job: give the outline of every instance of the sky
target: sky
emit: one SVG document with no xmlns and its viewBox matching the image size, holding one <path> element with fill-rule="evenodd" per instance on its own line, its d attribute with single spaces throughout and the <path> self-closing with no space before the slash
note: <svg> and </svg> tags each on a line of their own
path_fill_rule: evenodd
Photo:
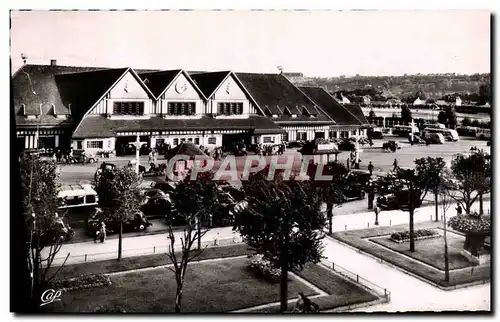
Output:
<svg viewBox="0 0 500 322">
<path fill-rule="evenodd" d="M 22 65 L 21 53 L 25 54 L 30 64 L 49 64 L 51 59 L 56 59 L 58 65 L 111 67 L 130 67 L 140 69 L 231 70 L 241 72 L 278 73 L 277 66 L 282 65 L 285 72 L 301 72 L 307 76 L 330 77 L 345 75 L 391 75 L 439 73 L 473 74 L 490 72 L 490 12 L 477 10 L 403 11 L 194 11 L 11 11 L 11 57 L 14 72 Z"/>
</svg>

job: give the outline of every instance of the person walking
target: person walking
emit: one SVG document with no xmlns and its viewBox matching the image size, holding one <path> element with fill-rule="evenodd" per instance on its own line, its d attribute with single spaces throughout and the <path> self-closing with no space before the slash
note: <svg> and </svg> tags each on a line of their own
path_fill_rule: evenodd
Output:
<svg viewBox="0 0 500 322">
<path fill-rule="evenodd" d="M 368 166 L 368 170 L 371 177 L 372 176 L 374 167 L 371 161 L 370 161 Z"/>
<path fill-rule="evenodd" d="M 297 313 L 297 311 L 302 313 L 309 312 L 319 312 L 319 306 L 311 300 L 301 292 L 298 293 L 298 298 L 293 311 Z"/>
<path fill-rule="evenodd" d="M 462 206 L 461 208 L 460 204 L 457 203 L 457 207 L 455 208 L 457 212 L 457 215 L 461 215 L 462 213 Z"/>
<path fill-rule="evenodd" d="M 373 209 L 374 207 L 375 219 L 375 225 L 379 225 L 378 217 L 380 212 L 380 208 L 379 208 L 378 204 L 375 203 Z"/>
<path fill-rule="evenodd" d="M 153 153 L 151 149 L 148 155 L 148 163 L 152 163 L 153 159 Z"/>
<path fill-rule="evenodd" d="M 396 171 L 398 167 L 398 162 L 396 158 L 395 158 L 393 163 L 394 169 L 393 167 L 393 171 Z"/>
<path fill-rule="evenodd" d="M 106 226 L 103 220 L 101 223 L 99 234 L 101 243 L 105 243 L 104 242 L 107 236 L 106 235 Z"/>
</svg>

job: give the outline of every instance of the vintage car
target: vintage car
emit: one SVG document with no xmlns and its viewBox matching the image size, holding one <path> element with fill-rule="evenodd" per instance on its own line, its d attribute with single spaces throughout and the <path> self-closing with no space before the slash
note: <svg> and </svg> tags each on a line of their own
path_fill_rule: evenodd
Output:
<svg viewBox="0 0 500 322">
<path fill-rule="evenodd" d="M 106 215 L 102 209 L 96 208 L 94 213 L 87 218 L 87 231 L 89 235 L 94 236 L 98 230 L 99 231 L 101 222 L 104 222 L 106 226 L 106 230 L 108 234 L 119 233 L 120 227 L 120 222 L 112 217 Z M 136 210 L 123 224 L 123 233 L 128 232 L 143 231 L 152 225 L 141 210 Z"/>
<path fill-rule="evenodd" d="M 403 190 L 392 193 L 383 195 L 377 198 L 377 205 L 383 210 L 395 210 L 400 209 L 404 210 L 408 209 L 409 203 L 409 195 L 408 190 Z M 415 198 L 416 203 L 415 208 L 419 208 L 422 203 L 420 198 Z"/>
</svg>

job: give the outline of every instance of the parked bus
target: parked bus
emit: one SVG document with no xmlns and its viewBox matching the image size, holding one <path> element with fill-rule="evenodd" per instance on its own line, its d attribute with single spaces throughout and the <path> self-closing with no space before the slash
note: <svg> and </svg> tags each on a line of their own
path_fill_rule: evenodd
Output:
<svg viewBox="0 0 500 322">
<path fill-rule="evenodd" d="M 491 139 L 491 129 L 487 129 L 479 128 L 476 131 L 476 139 L 483 140 L 487 140 Z"/>
<path fill-rule="evenodd" d="M 459 136 L 457 131 L 456 130 L 439 127 L 427 127 L 423 129 L 424 134 L 429 133 L 439 133 L 443 135 L 447 141 L 457 141 L 459 140 Z"/>
<path fill-rule="evenodd" d="M 98 204 L 98 196 L 90 184 L 74 184 L 70 185 L 64 185 L 58 195 L 60 202 L 59 210 L 68 212 L 69 218 L 74 217 L 79 215 L 76 214 L 83 214 L 84 216 L 93 211 Z"/>
<path fill-rule="evenodd" d="M 412 129 L 413 131 L 413 133 L 419 133 L 419 130 L 417 126 L 405 125 L 396 125 L 398 126 L 394 126 L 392 133 L 401 137 L 406 137 L 410 134 L 412 133 Z"/>
</svg>

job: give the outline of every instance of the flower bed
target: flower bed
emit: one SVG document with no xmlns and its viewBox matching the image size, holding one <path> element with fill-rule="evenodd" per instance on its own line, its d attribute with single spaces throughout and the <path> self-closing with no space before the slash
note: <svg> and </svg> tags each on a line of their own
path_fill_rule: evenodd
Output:
<svg viewBox="0 0 500 322">
<path fill-rule="evenodd" d="M 458 231 L 465 233 L 483 233 L 488 234 L 491 230 L 491 217 L 486 215 L 480 215 L 476 213 L 471 214 L 459 215 L 452 217 L 448 220 L 448 226 Z"/>
<path fill-rule="evenodd" d="M 415 240 L 420 240 L 424 239 L 440 237 L 440 235 L 437 231 L 430 229 L 420 229 L 414 231 Z M 410 232 L 408 231 L 404 231 L 402 232 L 398 232 L 391 234 L 391 235 L 389 239 L 397 243 L 401 243 L 406 242 L 410 240 Z"/>
<path fill-rule="evenodd" d="M 92 274 L 93 275 L 82 275 L 78 277 L 74 278 L 59 280 L 51 283 L 50 288 L 66 291 L 66 292 L 71 291 L 91 288 L 111 285 L 111 282 L 108 276 Z"/>
<path fill-rule="evenodd" d="M 271 283 L 279 283 L 281 276 L 281 269 L 273 267 L 273 266 L 269 260 L 265 260 L 262 255 L 258 254 L 249 257 L 250 261 L 249 268 L 258 276 L 265 279 Z"/>
</svg>

